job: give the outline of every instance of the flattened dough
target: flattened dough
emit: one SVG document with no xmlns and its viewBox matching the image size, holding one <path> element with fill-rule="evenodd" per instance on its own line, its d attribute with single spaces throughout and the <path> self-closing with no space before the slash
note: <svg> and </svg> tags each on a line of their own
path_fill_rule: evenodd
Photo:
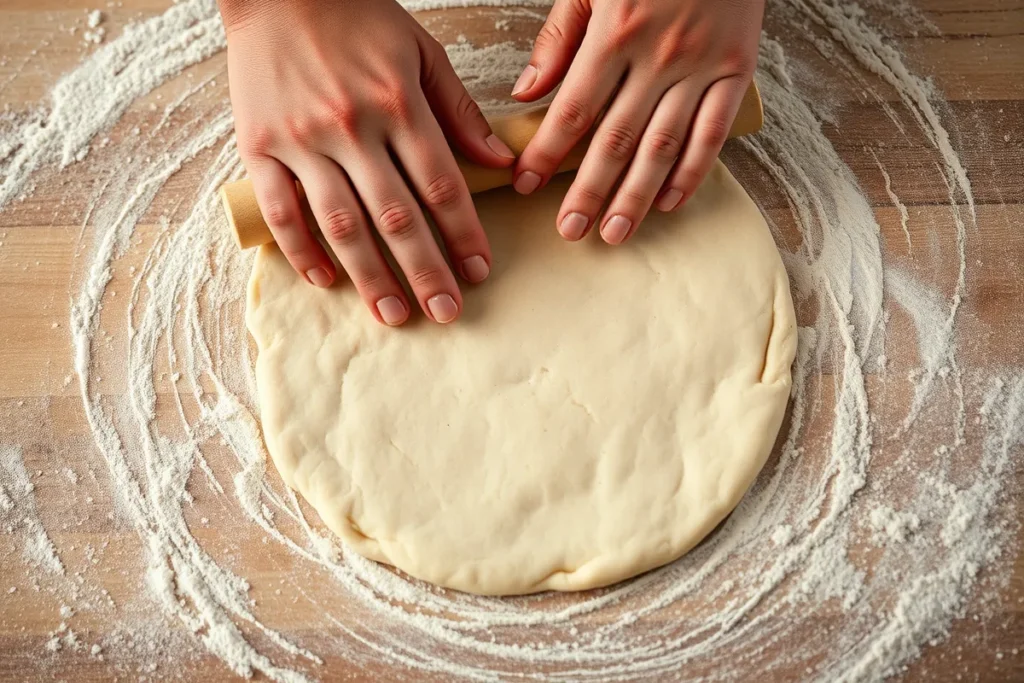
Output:
<svg viewBox="0 0 1024 683">
<path fill-rule="evenodd" d="M 608 247 L 594 233 L 580 243 L 565 243 L 552 227 L 569 179 L 560 178 L 530 199 L 505 188 L 477 197 L 478 212 L 493 244 L 493 273 L 483 286 L 464 285 L 465 311 L 459 323 L 443 326 L 416 319 L 397 331 L 374 322 L 350 284 L 319 290 L 300 280 L 273 244 L 259 249 L 250 283 L 246 322 L 260 349 L 256 371 L 266 444 L 285 482 L 312 504 L 327 525 L 359 553 L 436 584 L 480 594 L 519 594 L 546 590 L 579 590 L 610 584 L 674 560 L 695 545 L 730 512 L 751 484 L 771 451 L 787 404 L 796 340 L 794 314 L 786 274 L 770 232 L 753 202 L 720 162 L 682 212 L 670 216 L 654 212 L 625 247 Z"/>
</svg>

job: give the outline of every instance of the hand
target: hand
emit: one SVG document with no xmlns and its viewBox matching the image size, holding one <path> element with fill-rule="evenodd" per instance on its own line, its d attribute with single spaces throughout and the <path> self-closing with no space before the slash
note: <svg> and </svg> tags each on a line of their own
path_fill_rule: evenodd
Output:
<svg viewBox="0 0 1024 683">
<path fill-rule="evenodd" d="M 548 93 L 565 78 L 537 134 L 521 156 L 515 171 L 515 189 L 527 195 L 547 182 L 570 150 L 591 127 L 607 104 L 607 110 L 558 215 L 558 230 L 566 240 L 579 240 L 592 228 L 606 203 L 600 233 L 607 243 L 618 244 L 629 238 L 654 203 L 660 211 L 676 210 L 692 195 L 718 155 L 755 69 L 764 0 L 557 0 L 537 38 L 531 60 L 512 92 L 520 101 L 532 101 Z M 624 172 L 620 188 L 612 192 Z"/>
<path fill-rule="evenodd" d="M 377 229 L 407 279 L 421 308 L 435 322 L 448 323 L 457 317 L 463 305 L 459 287 L 416 201 L 420 199 L 433 217 L 455 270 L 468 282 L 481 282 L 490 272 L 491 252 L 465 183 L 446 140 L 445 133 L 471 161 L 491 167 L 510 167 L 515 155 L 493 133 L 449 63 L 444 50 L 395 0 L 347 0 L 333 3 L 304 0 L 220 0 L 228 38 L 229 81 L 240 155 L 252 179 L 260 210 L 288 262 L 312 284 L 328 288 L 336 277 L 334 264 L 304 221 L 294 180 L 301 182 L 325 239 L 377 320 L 390 325 L 401 325 L 411 313 L 403 288 L 382 254 L 372 231 Z"/>
</svg>

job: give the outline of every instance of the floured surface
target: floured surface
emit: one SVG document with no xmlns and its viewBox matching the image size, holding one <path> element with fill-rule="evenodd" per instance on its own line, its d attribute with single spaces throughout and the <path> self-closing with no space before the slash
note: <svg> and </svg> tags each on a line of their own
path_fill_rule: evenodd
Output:
<svg viewBox="0 0 1024 683">
<path fill-rule="evenodd" d="M 237 674 L 280 680 L 506 680 L 531 676 L 570 680 L 881 680 L 1024 680 L 1024 565 L 1019 561 L 1024 439 L 1024 232 L 1024 182 L 1020 182 L 1024 105 L 1019 76 L 1020 12 L 993 2 L 978 12 L 940 0 L 914 0 L 920 12 L 901 3 L 768 0 L 757 77 L 768 117 L 761 134 L 727 143 L 722 158 L 767 217 L 790 278 L 799 331 L 790 410 L 769 461 L 733 513 L 702 543 L 674 563 L 608 589 L 497 599 L 441 590 L 347 550 L 280 478 L 263 449 L 243 297 L 253 255 L 239 254 L 225 228 L 215 190 L 242 173 L 231 129 L 222 34 L 212 0 L 181 0 L 165 10 L 125 3 L 103 8 L 104 43 L 84 43 L 88 11 L 1 4 L 0 103 L 0 458 L 17 452 L 33 490 L 0 535 L 0 672 L 56 680 L 226 680 Z M 503 110 L 547 8 L 500 6 L 438 10 L 419 15 L 488 111 Z M 66 573 L 50 573 L 24 556 L 40 537 L 23 518 L 37 519 Z"/>
<path fill-rule="evenodd" d="M 359 552 L 433 583 L 474 593 L 517 594 L 545 590 L 581 590 L 617 582 L 671 561 L 696 544 L 730 512 L 761 469 L 775 440 L 789 394 L 797 331 L 785 271 L 762 215 L 720 162 L 679 214 L 652 216 L 626 248 L 610 248 L 599 240 L 567 243 L 552 228 L 570 179 L 562 178 L 526 201 L 508 187 L 475 200 L 494 252 L 493 274 L 484 285 L 466 288 L 466 315 L 457 325 L 437 326 L 418 320 L 407 329 L 389 329 L 367 315 L 353 287 L 315 290 L 294 273 L 276 245 L 259 249 L 249 287 L 247 323 L 260 349 L 256 367 L 264 436 L 283 479 L 311 502 L 327 525 Z"/>
</svg>

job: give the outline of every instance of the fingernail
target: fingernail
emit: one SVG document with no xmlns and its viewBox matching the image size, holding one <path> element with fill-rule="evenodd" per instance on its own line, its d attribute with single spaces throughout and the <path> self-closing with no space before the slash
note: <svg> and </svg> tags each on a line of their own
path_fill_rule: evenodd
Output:
<svg viewBox="0 0 1024 683">
<path fill-rule="evenodd" d="M 658 202 L 657 206 L 659 210 L 665 212 L 672 211 L 678 204 L 683 195 L 679 190 L 673 189 L 669 189 L 661 198 Z"/>
<path fill-rule="evenodd" d="M 332 283 L 332 279 L 329 273 L 322 267 L 317 267 L 306 271 L 305 275 L 311 283 L 318 287 L 325 288 L 329 287 Z"/>
<path fill-rule="evenodd" d="M 537 174 L 531 171 L 524 171 L 514 180 L 514 189 L 519 193 L 525 195 L 529 195 L 538 188 L 541 182 L 541 177 Z"/>
<path fill-rule="evenodd" d="M 608 243 L 614 245 L 620 244 L 627 236 L 632 225 L 631 221 L 620 215 L 616 215 L 607 221 L 601 230 L 601 234 L 604 240 Z"/>
<path fill-rule="evenodd" d="M 464 260 L 462 265 L 465 278 L 473 283 L 478 283 L 486 279 L 489 274 L 490 269 L 485 259 L 481 256 L 475 255 Z"/>
<path fill-rule="evenodd" d="M 376 303 L 376 307 L 386 325 L 397 325 L 405 320 L 407 313 L 406 308 L 402 301 L 395 296 L 389 296 L 381 299 Z"/>
<path fill-rule="evenodd" d="M 512 95 L 515 96 L 529 89 L 536 82 L 539 72 L 534 66 L 528 65 L 524 70 L 512 89 Z"/>
<path fill-rule="evenodd" d="M 579 240 L 583 235 L 589 222 L 587 217 L 577 212 L 573 212 L 564 217 L 559 227 L 559 231 L 563 238 L 572 241 Z"/>
<path fill-rule="evenodd" d="M 437 323 L 448 323 L 456 318 L 458 310 L 453 298 L 447 294 L 439 294 L 428 299 L 427 304 L 431 314 Z"/>
<path fill-rule="evenodd" d="M 496 135 L 492 133 L 485 141 L 489 148 L 498 155 L 510 159 L 516 159 L 514 152 Z"/>
</svg>

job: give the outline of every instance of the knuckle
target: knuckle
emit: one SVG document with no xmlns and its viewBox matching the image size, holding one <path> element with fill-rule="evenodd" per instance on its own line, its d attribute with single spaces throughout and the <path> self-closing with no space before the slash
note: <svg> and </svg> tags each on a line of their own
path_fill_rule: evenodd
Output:
<svg viewBox="0 0 1024 683">
<path fill-rule="evenodd" d="M 701 63 L 711 51 L 714 44 L 713 37 L 710 29 L 702 26 L 689 29 L 680 28 L 675 34 L 670 42 L 674 44 L 673 51 L 679 54 L 681 58 L 686 59 L 693 63 Z"/>
<path fill-rule="evenodd" d="M 411 99 L 407 92 L 402 87 L 388 87 L 380 90 L 376 97 L 375 103 L 384 116 L 391 122 L 405 122 L 410 120 L 412 108 Z"/>
<path fill-rule="evenodd" d="M 609 44 L 615 48 L 622 48 L 633 42 L 651 22 L 651 12 L 649 8 L 643 7 L 640 3 L 632 2 L 625 2 L 617 5 L 615 12 L 615 29 L 609 34 Z"/>
<path fill-rule="evenodd" d="M 627 124 L 619 123 L 609 125 L 602 135 L 601 142 L 603 152 L 605 157 L 611 160 L 619 162 L 627 160 L 635 148 L 638 135 L 635 130 Z"/>
<path fill-rule="evenodd" d="M 544 23 L 539 31 L 534 43 L 543 49 L 554 48 L 564 44 L 565 38 L 565 33 L 557 23 L 549 20 Z"/>
<path fill-rule="evenodd" d="M 746 49 L 741 45 L 731 45 L 725 52 L 722 59 L 722 62 L 729 72 L 737 74 L 750 75 L 756 70 L 756 53 L 750 50 Z"/>
<path fill-rule="evenodd" d="M 273 200 L 266 203 L 262 211 L 264 219 L 269 227 L 276 230 L 284 230 L 294 227 L 298 221 L 298 216 L 296 208 L 289 203 L 277 200 Z"/>
<path fill-rule="evenodd" d="M 428 288 L 437 285 L 443 281 L 444 275 L 441 269 L 433 266 L 423 266 L 412 269 L 406 273 L 411 287 Z"/>
<path fill-rule="evenodd" d="M 358 107 L 348 98 L 336 97 L 329 100 L 323 104 L 322 125 L 328 129 L 338 131 L 351 136 L 356 134 L 359 128 L 359 114 Z"/>
<path fill-rule="evenodd" d="M 705 62 L 714 45 L 711 34 L 706 28 L 699 26 L 693 27 L 683 24 L 672 26 L 666 29 L 659 40 L 655 42 L 651 51 L 651 60 L 655 71 L 661 71 L 686 66 L 688 71 L 692 71 L 695 66 Z"/>
<path fill-rule="evenodd" d="M 250 126 L 242 133 L 238 137 L 238 144 L 240 155 L 244 158 L 252 158 L 264 156 L 271 156 L 271 152 L 275 139 L 274 133 L 270 127 L 260 124 Z"/>
<path fill-rule="evenodd" d="M 714 116 L 702 125 L 699 130 L 699 138 L 703 146 L 710 150 L 716 150 L 722 147 L 727 138 L 729 130 L 729 126 L 723 116 Z"/>
<path fill-rule="evenodd" d="M 385 273 L 378 271 L 368 271 L 349 275 L 358 290 L 365 292 L 371 292 L 381 290 L 389 279 Z"/>
<path fill-rule="evenodd" d="M 322 220 L 321 228 L 328 242 L 336 246 L 347 246 L 356 241 L 360 235 L 360 221 L 352 212 L 344 208 L 338 208 L 327 211 Z"/>
<path fill-rule="evenodd" d="M 618 52 L 627 48 L 636 36 L 636 30 L 633 25 L 625 24 L 621 24 L 610 32 L 607 39 L 607 47 L 613 52 Z"/>
<path fill-rule="evenodd" d="M 288 116 L 285 120 L 285 127 L 291 140 L 301 147 L 307 147 L 312 146 L 316 138 L 320 126 L 313 116 L 302 115 L 294 115 Z"/>
<path fill-rule="evenodd" d="M 637 188 L 632 187 L 622 186 L 617 193 L 616 199 L 623 201 L 631 205 L 646 205 L 650 203 L 651 199 L 650 195 Z"/>
<path fill-rule="evenodd" d="M 562 159 L 550 151 L 548 147 L 543 146 L 539 146 L 529 151 L 529 164 L 528 168 L 540 173 L 542 176 L 551 173 L 560 166 Z"/>
<path fill-rule="evenodd" d="M 589 206 L 594 206 L 599 207 L 604 204 L 606 198 L 605 193 L 586 185 L 573 186 L 575 199 Z"/>
<path fill-rule="evenodd" d="M 610 32 L 607 39 L 606 49 L 610 52 L 619 52 L 626 48 L 629 41 L 629 34 L 621 28 L 617 28 Z"/>
<path fill-rule="evenodd" d="M 699 169 L 691 166 L 681 169 L 678 178 L 678 182 L 675 184 L 685 197 L 693 193 L 700 184 L 704 176 Z"/>
<path fill-rule="evenodd" d="M 657 130 L 648 134 L 645 145 L 649 155 L 657 159 L 665 161 L 670 161 L 676 159 L 680 154 L 682 150 L 683 142 L 682 136 L 670 130 Z"/>
<path fill-rule="evenodd" d="M 464 229 L 456 231 L 449 231 L 444 235 L 445 241 L 450 251 L 457 253 L 468 251 L 468 248 L 477 245 L 481 233 L 474 229 Z M 474 253 L 478 250 L 473 249 Z"/>
<path fill-rule="evenodd" d="M 460 203 L 461 195 L 461 186 L 452 175 L 446 173 L 436 176 L 424 187 L 422 199 L 429 207 L 444 209 L 452 208 Z"/>
<path fill-rule="evenodd" d="M 430 34 L 424 31 L 423 42 L 425 51 L 428 55 L 436 60 L 448 60 L 447 50 L 442 43 Z"/>
<path fill-rule="evenodd" d="M 474 99 L 467 91 L 463 91 L 458 103 L 456 111 L 457 115 L 460 120 L 474 120 L 483 118 L 482 112 Z"/>
<path fill-rule="evenodd" d="M 567 19 L 570 25 L 574 24 L 579 25 L 586 25 L 589 21 L 592 15 L 592 0 L 565 0 L 565 4 L 570 11 L 572 16 Z"/>
<path fill-rule="evenodd" d="M 593 118 L 587 106 L 578 99 L 573 97 L 567 97 L 556 110 L 556 121 L 563 130 L 574 136 L 582 136 L 590 128 Z"/>
<path fill-rule="evenodd" d="M 314 248 L 304 247 L 281 248 L 290 264 L 292 264 L 296 271 L 302 274 L 309 264 L 315 264 L 319 261 L 319 256 Z"/>
<path fill-rule="evenodd" d="M 654 51 L 653 57 L 655 64 L 655 68 L 659 70 L 665 70 L 670 68 L 683 61 L 690 52 L 691 48 L 683 37 L 675 38 L 673 37 L 665 40 L 658 44 Z"/>
<path fill-rule="evenodd" d="M 411 207 L 404 203 L 398 201 L 386 203 L 379 214 L 378 225 L 381 233 L 387 238 L 402 240 L 412 236 L 416 229 L 417 224 L 415 213 Z"/>
</svg>

